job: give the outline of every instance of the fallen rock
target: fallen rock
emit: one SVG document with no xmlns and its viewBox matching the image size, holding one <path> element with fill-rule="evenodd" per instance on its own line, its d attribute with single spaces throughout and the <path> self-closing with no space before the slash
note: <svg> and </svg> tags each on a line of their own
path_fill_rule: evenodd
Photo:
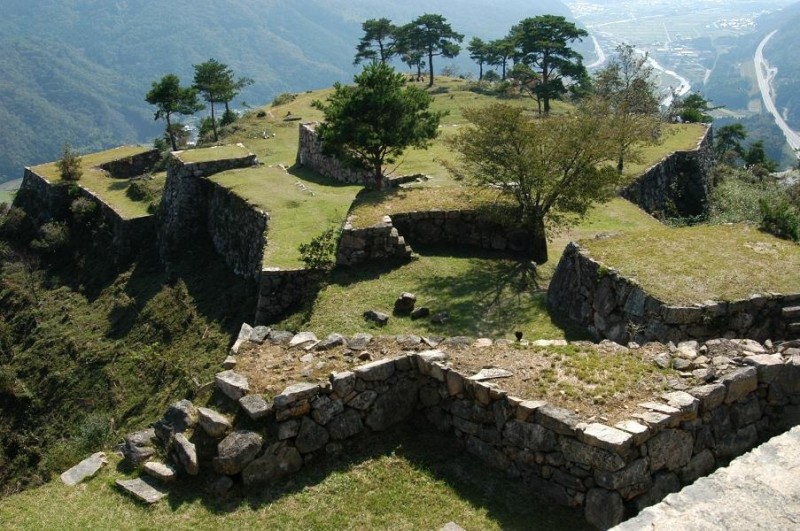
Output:
<svg viewBox="0 0 800 531">
<path fill-rule="evenodd" d="M 374 310 L 369 310 L 364 312 L 363 316 L 365 320 L 376 323 L 380 326 L 384 326 L 388 323 L 389 317 L 387 314 Z"/>
<path fill-rule="evenodd" d="M 295 334 L 289 331 L 280 331 L 272 330 L 268 337 L 271 343 L 276 344 L 287 344 L 291 341 Z"/>
<path fill-rule="evenodd" d="M 431 319 L 432 324 L 443 324 L 450 320 L 450 315 L 448 311 L 437 312 Z"/>
<path fill-rule="evenodd" d="M 476 374 L 467 378 L 470 380 L 477 381 L 481 381 L 495 379 L 512 377 L 514 374 L 510 371 L 504 369 L 498 368 L 490 368 L 486 369 L 483 369 Z"/>
<path fill-rule="evenodd" d="M 373 337 L 371 334 L 365 333 L 357 333 L 350 338 L 347 343 L 350 350 L 360 351 L 366 349 Z"/>
<path fill-rule="evenodd" d="M 407 315 L 411 314 L 414 309 L 416 302 L 416 296 L 412 293 L 404 292 L 397 298 L 394 304 L 394 313 L 398 315 Z"/>
<path fill-rule="evenodd" d="M 183 433 L 176 433 L 173 439 L 173 447 L 179 460 L 187 474 L 192 475 L 197 475 L 199 472 L 199 466 L 196 449 L 195 445 L 188 440 Z"/>
<path fill-rule="evenodd" d="M 143 465 L 143 471 L 150 476 L 165 483 L 170 483 L 174 482 L 177 476 L 177 470 L 171 465 L 156 461 L 149 461 Z"/>
<path fill-rule="evenodd" d="M 156 503 L 167 495 L 168 493 L 141 478 L 137 478 L 130 480 L 116 480 L 116 485 L 125 492 L 137 499 L 145 503 L 150 504 Z"/>
<path fill-rule="evenodd" d="M 316 349 L 324 351 L 340 346 L 344 345 L 346 341 L 343 335 L 335 333 L 330 334 L 316 346 Z"/>
<path fill-rule="evenodd" d="M 289 342 L 289 348 L 301 347 L 310 343 L 314 343 L 318 342 L 317 336 L 311 332 L 301 332 L 293 336 L 293 337 Z"/>
<path fill-rule="evenodd" d="M 411 319 L 414 320 L 427 317 L 430 315 L 430 309 L 427 307 L 421 307 L 412 311 L 410 315 Z"/>
<path fill-rule="evenodd" d="M 155 450 L 154 446 L 156 438 L 156 434 L 154 428 L 150 428 L 139 432 L 132 433 L 127 436 L 121 450 L 124 457 L 128 462 L 134 465 L 138 465 L 146 461 L 155 454 Z"/>
<path fill-rule="evenodd" d="M 83 481 L 96 475 L 102 467 L 108 463 L 104 452 L 97 452 L 61 474 L 60 478 L 67 486 L 74 486 Z"/>
</svg>

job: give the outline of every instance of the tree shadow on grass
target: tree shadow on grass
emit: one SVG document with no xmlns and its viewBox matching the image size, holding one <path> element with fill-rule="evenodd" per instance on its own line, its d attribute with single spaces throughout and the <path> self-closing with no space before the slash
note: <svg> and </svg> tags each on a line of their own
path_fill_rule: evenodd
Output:
<svg viewBox="0 0 800 531">
<path fill-rule="evenodd" d="M 526 487 L 521 480 L 510 478 L 466 453 L 460 441 L 442 434 L 424 420 L 418 419 L 403 423 L 385 432 L 371 434 L 347 446 L 341 457 L 324 457 L 305 465 L 301 471 L 289 479 L 269 486 L 243 487 L 237 477 L 233 491 L 225 498 L 219 498 L 208 493 L 212 478 L 192 480 L 179 489 L 173 489 L 168 499 L 172 510 L 178 510 L 183 505 L 201 501 L 211 513 L 224 516 L 247 508 L 253 511 L 264 511 L 283 498 L 311 490 L 315 491 L 314 496 L 349 496 L 339 490 L 331 495 L 322 483 L 333 474 L 365 474 L 363 466 L 382 458 L 400 458 L 408 462 L 412 468 L 440 483 L 444 484 L 476 512 L 483 512 L 503 529 L 528 529 L 567 530 L 590 529 L 579 510 L 557 506 Z M 418 505 L 400 503 L 393 499 L 386 499 L 391 511 L 395 511 L 400 518 L 404 514 L 420 514 L 426 511 L 424 500 L 420 499 Z M 385 490 L 387 497 L 392 497 L 392 489 L 404 489 L 399 497 L 404 498 L 416 487 L 404 485 L 399 480 L 397 485 L 370 486 L 370 498 L 377 494 L 375 490 Z M 369 500 L 353 500 L 352 504 L 359 507 L 354 517 L 371 511 Z M 436 523 L 437 528 L 452 520 L 458 522 L 460 512 L 442 517 L 443 521 Z M 321 500 L 320 507 L 331 507 L 332 499 Z M 346 516 L 348 508 L 343 506 L 341 513 Z M 378 510 L 384 513 L 387 509 L 381 505 Z M 305 527 L 313 524 L 295 523 Z M 359 527 L 354 520 L 352 526 Z"/>
</svg>

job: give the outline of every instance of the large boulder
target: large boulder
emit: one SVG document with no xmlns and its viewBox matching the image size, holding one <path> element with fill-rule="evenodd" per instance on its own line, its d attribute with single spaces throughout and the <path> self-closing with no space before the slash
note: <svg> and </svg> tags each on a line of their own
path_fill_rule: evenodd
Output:
<svg viewBox="0 0 800 531">
<path fill-rule="evenodd" d="M 218 446 L 218 456 L 213 459 L 213 466 L 215 471 L 221 474 L 232 475 L 239 473 L 257 456 L 261 449 L 263 441 L 262 436 L 252 431 L 238 430 L 231 433 L 220 442 Z"/>
</svg>

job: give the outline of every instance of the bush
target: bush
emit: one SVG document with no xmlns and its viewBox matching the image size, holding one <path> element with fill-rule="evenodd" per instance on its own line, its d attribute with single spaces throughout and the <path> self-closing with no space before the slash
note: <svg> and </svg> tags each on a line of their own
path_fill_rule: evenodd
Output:
<svg viewBox="0 0 800 531">
<path fill-rule="evenodd" d="M 85 227 L 90 225 L 98 211 L 98 206 L 96 202 L 84 197 L 80 197 L 72 201 L 70 206 L 70 210 L 73 219 L 78 226 Z"/>
<path fill-rule="evenodd" d="M 285 92 L 276 96 L 273 100 L 271 104 L 273 106 L 277 106 L 293 102 L 296 98 L 296 94 Z"/>
<path fill-rule="evenodd" d="M 220 121 L 220 125 L 223 126 L 229 125 L 235 122 L 238 118 L 236 112 L 228 109 L 224 112 L 222 117 Z"/>
<path fill-rule="evenodd" d="M 765 230 L 779 237 L 789 239 L 796 242 L 800 241 L 800 211 L 788 201 L 787 197 L 775 202 L 770 202 L 764 199 L 759 200 L 759 204 L 761 217 L 761 227 Z"/>
<path fill-rule="evenodd" d="M 298 248 L 306 268 L 326 271 L 332 269 L 335 264 L 335 254 L 337 246 L 339 233 L 335 228 L 330 228 L 314 238 L 307 244 L 301 244 Z"/>
<path fill-rule="evenodd" d="M 62 179 L 66 181 L 78 181 L 82 175 L 82 167 L 81 169 L 82 159 L 76 152 L 72 150 L 68 143 L 63 145 L 62 156 L 56 164 Z"/>
<path fill-rule="evenodd" d="M 39 237 L 31 242 L 31 248 L 44 254 L 57 254 L 69 247 L 70 235 L 67 225 L 63 222 L 49 222 L 42 225 L 39 230 Z"/>
<path fill-rule="evenodd" d="M 131 180 L 126 191 L 126 196 L 134 201 L 151 201 L 155 198 L 155 194 L 148 187 L 146 182 L 140 179 Z"/>
</svg>

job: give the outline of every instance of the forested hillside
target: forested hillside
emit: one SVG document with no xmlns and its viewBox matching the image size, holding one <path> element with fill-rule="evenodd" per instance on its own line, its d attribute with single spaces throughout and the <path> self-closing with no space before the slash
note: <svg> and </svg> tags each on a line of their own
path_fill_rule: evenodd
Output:
<svg viewBox="0 0 800 531">
<path fill-rule="evenodd" d="M 171 71 L 190 83 L 193 65 L 213 57 L 231 66 L 236 73 L 256 80 L 233 104 L 240 107 L 243 101 L 260 105 L 281 92 L 306 90 L 327 86 L 338 80 L 349 80 L 355 71 L 352 62 L 363 19 L 388 17 L 401 24 L 426 12 L 442 13 L 459 33 L 494 38 L 502 36 L 511 25 L 526 17 L 544 13 L 569 14 L 569 10 L 558 0 L 534 2 L 510 0 L 492 8 L 492 17 L 486 17 L 486 4 L 477 0 L 382 2 L 363 0 L 245 0 L 224 3 L 205 0 L 160 2 L 153 0 L 4 0 L 0 28 L 0 69 L 0 117 L 4 126 L 0 132 L 0 182 L 21 176 L 23 166 L 54 159 L 64 141 L 81 150 L 94 150 L 115 144 L 151 140 L 161 129 L 143 98 L 152 81 Z M 462 68 L 470 67 L 466 52 L 457 63 Z"/>
</svg>

